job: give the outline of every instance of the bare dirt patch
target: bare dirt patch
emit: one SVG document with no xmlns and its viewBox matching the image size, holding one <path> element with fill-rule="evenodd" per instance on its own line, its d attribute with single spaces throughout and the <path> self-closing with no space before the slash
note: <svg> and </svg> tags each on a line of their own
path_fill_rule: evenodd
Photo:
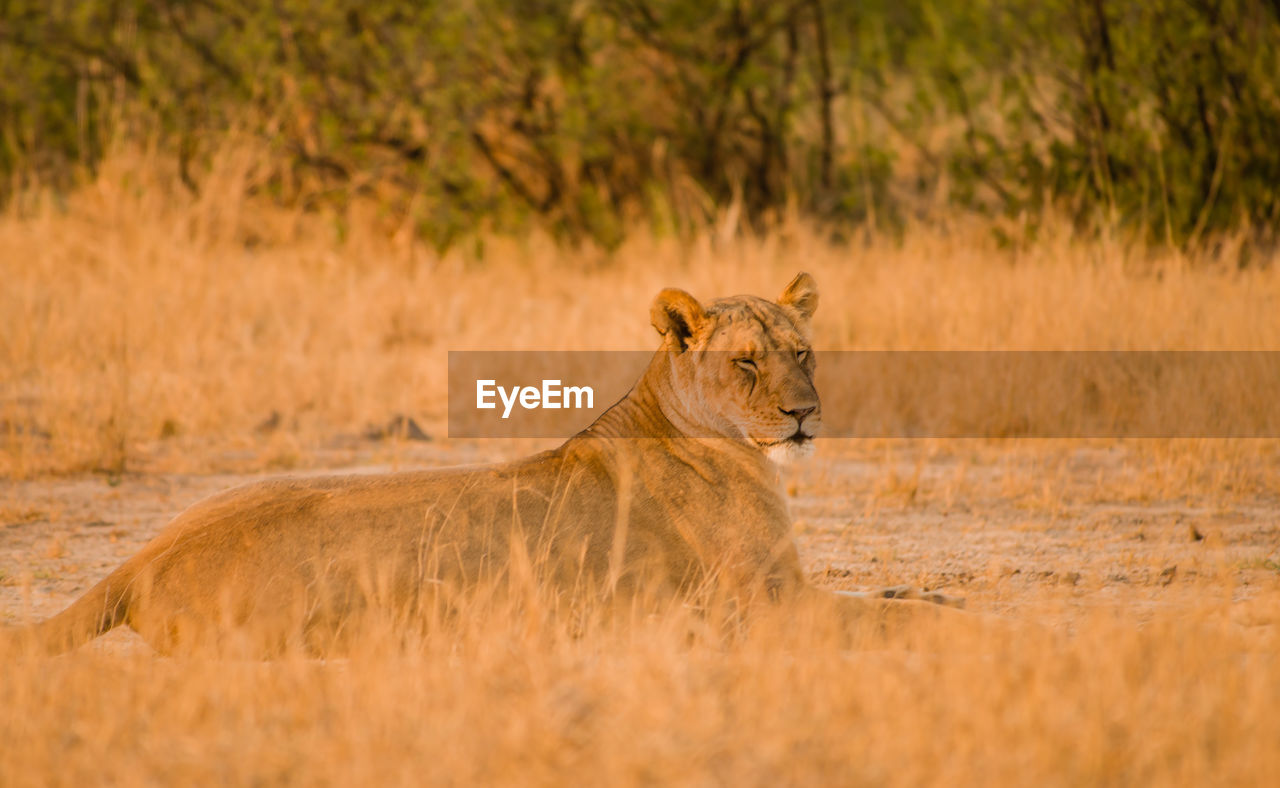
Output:
<svg viewBox="0 0 1280 788">
<path fill-rule="evenodd" d="M 1229 495 L 1186 494 L 1136 500 L 1113 482 L 1142 473 L 1149 458 L 1122 443 L 1103 448 L 1042 443 L 1030 451 L 1020 445 L 900 442 L 890 446 L 833 441 L 823 446 L 815 461 L 783 471 L 802 557 L 813 581 L 827 587 L 853 589 L 905 583 L 950 590 L 966 597 L 972 609 L 1053 619 L 1064 624 L 1098 606 L 1117 606 L 1139 614 L 1198 604 L 1208 595 L 1240 603 L 1280 591 L 1280 498 L 1266 489 Z M 257 473 L 88 475 L 0 482 L 0 621 L 8 623 L 51 616 L 133 554 L 181 510 L 212 493 L 278 473 Z M 340 451 L 310 453 L 295 473 L 374 473 L 503 459 L 539 445 L 535 441 L 400 445 L 392 453 L 383 442 L 351 442 Z M 1099 485 L 1100 473 L 1113 483 Z"/>
</svg>

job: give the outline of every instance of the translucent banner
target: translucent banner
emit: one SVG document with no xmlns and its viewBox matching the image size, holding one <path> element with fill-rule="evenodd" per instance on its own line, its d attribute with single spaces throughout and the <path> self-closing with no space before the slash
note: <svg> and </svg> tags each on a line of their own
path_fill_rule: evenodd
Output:
<svg viewBox="0 0 1280 788">
<path fill-rule="evenodd" d="M 976 351 L 817 351 L 813 379 L 821 400 L 821 438 L 993 438 L 1016 437 L 1069 438 L 1134 437 L 1169 438 L 1280 437 L 1280 351 Z M 711 352 L 674 359 L 647 351 L 534 351 L 490 352 L 453 351 L 449 355 L 449 433 L 451 437 L 569 437 L 582 430 L 629 393 L 644 374 L 659 374 L 672 365 L 695 371 L 697 396 L 748 408 L 768 407 L 768 394 L 805 370 L 793 356 Z M 681 407 L 670 400 L 663 407 Z"/>
</svg>

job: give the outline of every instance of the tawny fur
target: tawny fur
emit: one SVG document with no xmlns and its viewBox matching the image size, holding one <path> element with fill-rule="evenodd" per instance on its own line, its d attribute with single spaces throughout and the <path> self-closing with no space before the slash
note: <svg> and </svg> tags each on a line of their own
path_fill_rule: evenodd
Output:
<svg viewBox="0 0 1280 788">
<path fill-rule="evenodd" d="M 680 595 L 711 582 L 744 599 L 784 599 L 807 593 L 773 459 L 806 454 L 821 418 L 808 332 L 818 293 L 811 277 L 801 273 L 776 302 L 743 295 L 703 305 L 683 291 L 665 290 L 656 299 L 650 316 L 664 341 L 634 389 L 583 432 L 551 451 L 507 464 L 409 473 L 273 480 L 250 484 L 206 499 L 182 513 L 143 549 L 60 614 L 16 633 L 44 653 L 65 652 L 123 623 L 160 651 L 171 652 L 216 643 L 230 632 L 250 633 L 254 649 L 265 654 L 294 643 L 320 652 L 336 643 L 371 608 L 411 617 L 484 580 L 520 579 L 580 591 Z"/>
</svg>

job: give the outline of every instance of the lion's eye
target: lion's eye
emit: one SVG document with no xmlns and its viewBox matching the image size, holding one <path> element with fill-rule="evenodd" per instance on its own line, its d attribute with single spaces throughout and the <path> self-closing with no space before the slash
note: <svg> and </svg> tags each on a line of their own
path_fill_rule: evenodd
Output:
<svg viewBox="0 0 1280 788">
<path fill-rule="evenodd" d="M 757 368 L 755 362 L 749 358 L 743 357 L 734 359 L 734 364 L 742 369 L 754 372 Z"/>
<path fill-rule="evenodd" d="M 797 350 L 796 355 L 797 360 L 802 364 L 806 362 L 810 355 L 810 351 L 806 349 L 802 350 Z"/>
</svg>

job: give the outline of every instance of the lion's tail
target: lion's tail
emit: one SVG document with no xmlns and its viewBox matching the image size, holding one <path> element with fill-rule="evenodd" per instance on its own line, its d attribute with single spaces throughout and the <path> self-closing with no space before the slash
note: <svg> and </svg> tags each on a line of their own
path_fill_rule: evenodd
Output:
<svg viewBox="0 0 1280 788">
<path fill-rule="evenodd" d="M 0 629 L 0 651 L 19 649 L 46 655 L 53 655 L 69 651 L 125 622 L 132 596 L 131 589 L 135 573 L 131 560 L 117 569 L 61 612 L 46 620 L 30 625 Z"/>
</svg>

